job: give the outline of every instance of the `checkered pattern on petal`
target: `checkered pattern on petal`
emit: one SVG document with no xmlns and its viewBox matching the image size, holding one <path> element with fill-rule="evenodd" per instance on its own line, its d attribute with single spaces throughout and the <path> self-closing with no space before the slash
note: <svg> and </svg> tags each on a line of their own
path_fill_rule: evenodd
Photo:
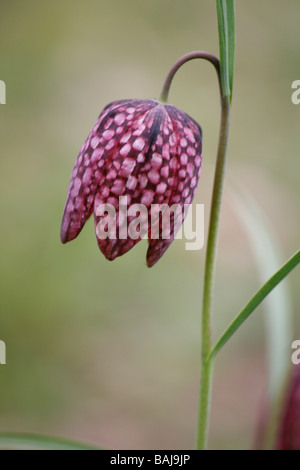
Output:
<svg viewBox="0 0 300 470">
<path fill-rule="evenodd" d="M 158 210 L 161 205 L 169 207 L 176 204 L 182 207 L 191 203 L 199 178 L 201 166 L 201 129 L 197 123 L 185 113 L 170 105 L 164 105 L 155 100 L 121 100 L 109 104 L 101 113 L 95 125 L 81 149 L 72 173 L 62 223 L 61 238 L 64 243 L 73 239 L 79 234 L 86 221 L 94 210 L 95 228 L 99 247 L 106 258 L 112 260 L 126 253 L 149 231 L 149 243 L 147 262 L 148 266 L 154 265 L 166 250 L 176 235 L 174 228 L 177 226 L 172 215 L 169 237 L 165 239 L 165 231 L 161 225 L 162 213 Z M 140 218 L 140 234 L 133 239 L 130 235 L 130 228 L 137 215 L 124 214 L 124 207 L 119 206 L 121 196 L 131 211 L 136 204 L 142 204 L 147 210 L 147 214 Z M 116 227 L 111 229 L 108 218 L 115 216 Z M 102 208 L 108 205 L 114 210 L 110 216 Z M 180 226 L 184 218 L 184 211 L 182 217 L 177 220 Z M 102 236 L 104 231 L 109 232 L 109 237 Z"/>
</svg>

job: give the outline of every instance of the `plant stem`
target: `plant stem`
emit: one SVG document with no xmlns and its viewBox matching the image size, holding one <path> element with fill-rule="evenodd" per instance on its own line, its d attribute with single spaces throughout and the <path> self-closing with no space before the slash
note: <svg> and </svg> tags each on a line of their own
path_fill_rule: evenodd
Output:
<svg viewBox="0 0 300 470">
<path fill-rule="evenodd" d="M 170 70 L 166 78 L 162 88 L 159 100 L 162 104 L 167 103 L 168 99 L 169 92 L 172 81 L 175 75 L 179 68 L 187 62 L 194 59 L 203 59 L 207 60 L 212 63 L 216 70 L 218 76 L 220 91 L 221 94 L 221 85 L 220 68 L 219 59 L 213 55 L 205 51 L 194 51 L 189 53 L 188 53 L 178 59 L 174 64 Z"/>
<path fill-rule="evenodd" d="M 220 69 L 220 61 L 213 55 L 204 51 L 194 51 L 183 56 L 176 61 L 170 70 L 165 80 L 159 100 L 162 103 L 167 103 L 169 91 L 174 76 L 180 67 L 188 61 L 194 59 L 204 59 L 209 61 L 214 67 L 217 73 L 221 99 L 221 119 L 218 149 L 211 209 L 206 258 L 204 282 L 202 324 L 202 346 L 201 377 L 199 399 L 199 414 L 197 444 L 197 449 L 205 449 L 207 440 L 209 417 L 212 375 L 213 365 L 213 358 L 210 357 L 211 347 L 211 322 L 212 300 L 213 286 L 219 226 L 222 196 L 224 181 L 229 130 L 230 114 L 230 96 L 223 93 L 222 89 Z"/>
<path fill-rule="evenodd" d="M 197 450 L 206 450 L 207 444 L 211 395 L 211 389 L 213 365 L 213 358 L 210 357 L 211 347 L 211 326 L 212 306 L 215 266 L 216 260 L 222 196 L 224 183 L 227 151 L 230 120 L 230 97 L 221 95 L 221 119 L 218 150 L 214 181 L 207 246 L 204 281 L 202 315 L 202 360 L 199 401 L 198 429 L 197 442 Z"/>
</svg>

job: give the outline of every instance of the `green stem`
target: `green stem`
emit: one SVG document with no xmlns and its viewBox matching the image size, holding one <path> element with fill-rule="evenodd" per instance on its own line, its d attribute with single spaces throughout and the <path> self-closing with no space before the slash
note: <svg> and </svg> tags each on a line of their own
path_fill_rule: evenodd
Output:
<svg viewBox="0 0 300 470">
<path fill-rule="evenodd" d="M 210 355 L 211 349 L 211 326 L 212 306 L 214 279 L 218 237 L 220 219 L 222 195 L 224 183 L 230 120 L 230 98 L 221 95 L 221 119 L 218 150 L 212 199 L 205 266 L 202 315 L 202 360 L 199 401 L 197 450 L 204 450 L 207 445 L 207 440 L 209 423 L 210 405 L 211 389 L 213 365 L 213 359 Z"/>
<path fill-rule="evenodd" d="M 170 70 L 167 76 L 163 85 L 159 99 L 160 102 L 164 104 L 168 102 L 168 97 L 171 84 L 174 77 L 179 68 L 187 62 L 194 59 L 203 59 L 207 60 L 212 63 L 216 70 L 218 76 L 220 91 L 221 94 L 221 86 L 220 67 L 219 60 L 213 55 L 205 51 L 194 51 L 189 53 L 188 53 L 178 59 L 174 64 Z"/>
<path fill-rule="evenodd" d="M 194 59 L 205 59 L 212 63 L 217 73 L 221 99 L 221 119 L 219 141 L 215 174 L 208 238 L 205 269 L 203 301 L 202 328 L 202 346 L 201 377 L 199 399 L 199 415 L 197 445 L 197 449 L 202 449 L 206 448 L 208 430 L 213 362 L 210 357 L 211 347 L 211 318 L 213 286 L 220 216 L 222 195 L 224 182 L 230 118 L 230 96 L 223 93 L 221 81 L 220 64 L 219 60 L 213 55 L 204 51 L 194 51 L 183 56 L 177 60 L 170 70 L 165 80 L 159 100 L 163 104 L 167 102 L 170 88 L 174 76 L 180 67 L 188 61 Z"/>
<path fill-rule="evenodd" d="M 200 394 L 199 392 L 199 405 L 198 428 L 197 443 L 196 450 L 205 450 L 207 446 L 208 434 L 209 416 L 210 412 L 211 396 L 211 391 L 213 367 L 213 361 L 202 356 L 201 367 Z M 202 334 L 202 340 L 204 336 L 210 337 L 210 327 L 205 334 Z"/>
</svg>

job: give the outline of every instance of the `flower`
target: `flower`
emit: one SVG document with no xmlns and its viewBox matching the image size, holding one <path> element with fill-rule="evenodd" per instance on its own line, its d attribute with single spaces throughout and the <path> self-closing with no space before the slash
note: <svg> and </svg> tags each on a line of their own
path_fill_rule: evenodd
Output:
<svg viewBox="0 0 300 470">
<path fill-rule="evenodd" d="M 266 448 L 266 444 L 274 450 L 300 450 L 300 364 L 293 366 L 287 382 L 284 387 L 284 392 L 281 397 L 272 404 L 269 397 L 265 397 L 264 401 L 261 408 L 256 435 L 255 446 L 255 450 L 262 450 Z M 273 441 L 269 442 L 271 436 Z"/>
<path fill-rule="evenodd" d="M 276 446 L 276 450 L 300 450 L 300 364 L 293 367 L 293 372 L 288 392 L 285 399 L 279 426 L 278 436 Z"/>
<path fill-rule="evenodd" d="M 129 208 L 136 204 L 143 204 L 151 214 L 153 205 L 166 205 L 170 207 L 175 204 L 182 208 L 192 202 L 199 179 L 202 160 L 202 134 L 200 126 L 189 116 L 172 105 L 161 103 L 155 100 L 131 100 L 114 101 L 103 109 L 95 125 L 81 149 L 72 173 L 61 228 L 61 239 L 63 243 L 73 240 L 79 234 L 88 218 L 94 213 L 96 234 L 104 214 L 97 211 L 100 205 L 112 205 L 118 217 L 120 213 L 119 197 L 125 197 Z M 152 266 L 160 259 L 173 240 L 179 227 L 175 222 L 176 217 L 172 212 L 170 230 L 168 238 L 162 237 L 161 213 L 157 213 L 154 230 L 150 223 L 150 214 L 147 220 L 145 230 L 148 234 L 149 245 L 147 253 L 147 266 Z M 108 260 L 112 260 L 130 250 L 143 237 L 120 236 L 120 224 L 118 220 L 116 237 L 97 237 L 99 248 Z M 186 211 L 180 217 L 180 226 L 184 219 Z M 126 221 L 127 227 L 132 220 L 132 216 Z"/>
</svg>

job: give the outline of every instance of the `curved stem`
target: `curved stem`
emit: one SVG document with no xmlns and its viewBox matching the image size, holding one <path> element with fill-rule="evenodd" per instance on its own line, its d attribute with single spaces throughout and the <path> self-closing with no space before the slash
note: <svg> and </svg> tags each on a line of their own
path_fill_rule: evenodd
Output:
<svg viewBox="0 0 300 470">
<path fill-rule="evenodd" d="M 163 85 L 161 93 L 159 99 L 159 101 L 163 103 L 167 103 L 170 87 L 173 79 L 175 75 L 179 68 L 187 62 L 194 59 L 203 59 L 207 60 L 212 63 L 216 70 L 218 77 L 221 96 L 222 94 L 221 81 L 220 72 L 220 66 L 219 59 L 213 55 L 205 51 L 194 51 L 189 53 L 188 53 L 183 56 L 176 61 L 170 70 L 167 76 Z"/>
<path fill-rule="evenodd" d="M 212 306 L 214 279 L 216 257 L 222 197 L 224 182 L 229 131 L 230 119 L 230 98 L 221 95 L 221 119 L 218 150 L 214 181 L 207 246 L 205 268 L 203 296 L 202 319 L 202 362 L 199 404 L 198 431 L 197 442 L 197 449 L 202 450 L 206 448 L 208 431 L 210 407 L 211 388 L 213 364 L 213 359 L 210 355 L 211 349 L 211 326 Z"/>
</svg>

